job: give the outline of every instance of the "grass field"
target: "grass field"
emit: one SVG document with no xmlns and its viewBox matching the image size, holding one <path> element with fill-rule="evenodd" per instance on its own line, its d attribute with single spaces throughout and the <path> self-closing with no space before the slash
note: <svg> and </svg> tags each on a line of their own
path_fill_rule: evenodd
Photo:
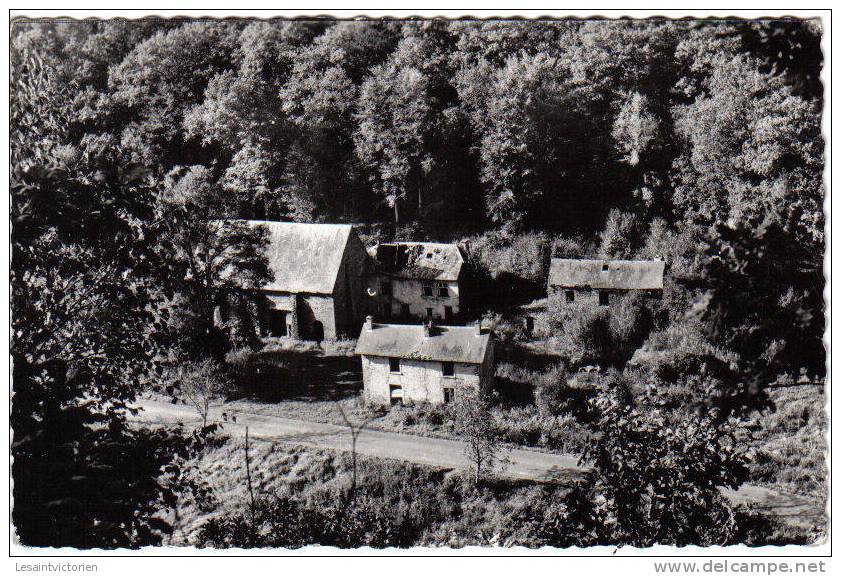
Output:
<svg viewBox="0 0 841 576">
<path fill-rule="evenodd" d="M 469 545 L 538 545 L 528 519 L 540 513 L 549 498 L 561 495 L 566 490 L 558 486 L 496 481 L 477 488 L 466 477 L 447 471 L 381 459 L 360 458 L 360 492 L 366 495 L 366 506 L 376 506 L 376 516 L 389 526 L 387 541 L 396 546 L 418 545 L 459 547 Z M 350 454 L 293 447 L 280 447 L 266 441 L 255 441 L 249 451 L 253 486 L 258 498 L 274 496 L 291 497 L 309 507 L 330 506 L 350 485 Z M 214 496 L 202 505 L 191 499 L 183 499 L 172 518 L 176 528 L 168 545 L 197 545 L 202 525 L 212 518 L 247 509 L 250 497 L 247 487 L 244 445 L 230 440 L 218 447 L 209 449 L 194 463 L 194 474 L 206 481 Z M 383 544 L 378 539 L 370 545 Z"/>
<path fill-rule="evenodd" d="M 777 409 L 761 417 L 762 428 L 756 433 L 754 445 L 757 451 L 751 471 L 753 482 L 783 491 L 825 499 L 827 495 L 827 436 L 826 397 L 821 386 L 808 385 L 771 390 L 771 397 Z"/>
</svg>

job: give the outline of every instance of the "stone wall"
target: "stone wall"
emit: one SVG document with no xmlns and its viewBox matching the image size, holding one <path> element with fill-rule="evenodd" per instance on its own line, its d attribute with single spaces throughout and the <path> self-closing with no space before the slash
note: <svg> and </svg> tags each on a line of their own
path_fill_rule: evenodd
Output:
<svg viewBox="0 0 841 576">
<path fill-rule="evenodd" d="M 260 333 L 264 336 L 268 334 L 268 314 L 270 310 L 279 310 L 287 312 L 287 325 L 289 329 L 288 336 L 300 339 L 315 339 L 318 335 L 318 322 L 323 330 L 323 339 L 331 340 L 337 337 L 336 317 L 334 307 L 333 297 L 325 295 L 304 295 L 285 293 L 275 293 L 265 292 L 258 296 L 258 308 L 260 312 Z"/>
<path fill-rule="evenodd" d="M 337 332 L 353 337 L 357 336 L 367 314 L 377 314 L 372 301 L 367 294 L 367 280 L 373 269 L 373 262 L 356 234 L 352 233 L 348 241 L 333 296 Z"/>
<path fill-rule="evenodd" d="M 408 304 L 410 317 L 422 320 L 427 318 L 427 308 L 432 308 L 432 315 L 435 320 L 445 320 L 445 306 L 451 306 L 454 318 L 458 317 L 460 310 L 460 295 L 458 282 L 454 281 L 443 282 L 439 281 L 433 281 L 433 296 L 426 296 L 423 292 L 423 282 L 419 280 L 395 278 L 390 278 L 392 287 L 391 306 L 391 315 L 396 318 L 404 317 L 403 305 Z M 447 285 L 449 295 L 445 297 L 438 296 L 438 283 Z M 387 280 L 387 277 L 382 277 L 381 282 Z"/>
<path fill-rule="evenodd" d="M 608 307 L 615 305 L 622 298 L 629 294 L 638 294 L 646 298 L 656 299 L 662 297 L 662 292 L 658 290 L 607 290 L 584 288 L 575 288 L 571 289 L 566 288 L 550 287 L 548 295 L 548 310 L 555 314 L 566 309 L 596 308 L 601 306 L 599 296 L 601 292 L 607 292 L 609 301 Z M 566 293 L 569 289 L 574 293 L 574 302 L 567 302 Z"/>
</svg>

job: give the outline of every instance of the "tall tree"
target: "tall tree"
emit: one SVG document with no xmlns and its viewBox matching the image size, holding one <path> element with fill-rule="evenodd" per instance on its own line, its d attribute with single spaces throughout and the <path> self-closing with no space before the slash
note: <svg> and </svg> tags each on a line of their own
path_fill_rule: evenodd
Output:
<svg viewBox="0 0 841 576">
<path fill-rule="evenodd" d="M 814 249 L 823 245 L 822 181 L 823 157 L 817 105 L 796 95 L 782 77 L 762 72 L 760 63 L 745 55 L 713 61 L 701 93 L 692 104 L 676 109 L 676 128 L 687 147 L 676 163 L 674 201 L 686 223 L 696 227 L 706 247 L 705 277 L 710 293 L 707 310 L 718 341 L 741 356 L 749 388 L 760 388 L 783 374 L 795 377 L 801 372 L 818 377 L 824 373 L 822 345 L 822 251 Z"/>
<path fill-rule="evenodd" d="M 10 279 L 12 296 L 12 406 L 11 413 L 14 496 L 13 522 L 21 543 L 42 546 L 115 547 L 158 543 L 169 526 L 154 515 L 174 497 L 174 486 L 162 474 L 163 468 L 174 463 L 178 450 L 164 434 L 130 430 L 124 420 L 141 380 L 154 369 L 157 343 L 154 333 L 153 288 L 148 277 L 151 255 L 148 223 L 152 189 L 144 171 L 130 164 L 117 149 L 92 145 L 91 141 L 72 142 L 67 102 L 73 89 L 53 60 L 36 45 L 15 46 L 11 124 L 12 262 Z M 172 467 L 170 479 L 178 478 L 177 467 Z"/>
<path fill-rule="evenodd" d="M 177 296 L 175 308 L 180 325 L 182 353 L 193 358 L 212 355 L 222 360 L 229 344 L 215 317 L 216 307 L 246 306 L 251 293 L 272 277 L 265 254 L 268 238 L 267 230 L 230 217 L 233 210 L 222 187 L 209 169 L 198 165 L 187 169 L 178 169 L 169 175 L 160 199 L 158 220 L 163 223 L 156 249 L 162 261 L 166 262 L 167 278 L 161 280 Z M 244 328 L 254 333 L 254 325 Z"/>
<path fill-rule="evenodd" d="M 240 24 L 223 22 L 197 22 L 184 24 L 170 31 L 161 31 L 138 45 L 120 62 L 109 70 L 110 113 L 119 118 L 122 126 L 121 141 L 133 151 L 135 158 L 162 167 L 164 173 L 174 165 L 199 163 L 204 160 L 204 150 L 194 145 L 188 146 L 183 124 L 185 116 L 192 107 L 201 102 L 209 82 L 222 71 L 231 69 L 233 56 L 237 46 Z"/>
</svg>

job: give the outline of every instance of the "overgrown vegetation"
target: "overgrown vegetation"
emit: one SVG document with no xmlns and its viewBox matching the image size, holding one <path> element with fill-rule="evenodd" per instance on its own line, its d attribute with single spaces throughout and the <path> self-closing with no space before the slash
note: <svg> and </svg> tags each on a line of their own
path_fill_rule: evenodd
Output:
<svg viewBox="0 0 841 576">
<path fill-rule="evenodd" d="M 196 473 L 205 478 L 212 492 L 205 500 L 185 499 L 179 503 L 174 543 L 219 547 L 296 547 L 316 543 L 345 547 L 371 546 L 382 547 L 495 545 L 500 546 L 570 546 L 575 541 L 578 519 L 569 515 L 578 497 L 575 490 L 551 484 L 535 485 L 491 479 L 476 486 L 471 478 L 441 470 L 386 460 L 360 458 L 359 483 L 355 499 L 347 501 L 350 479 L 351 456 L 296 447 L 284 448 L 265 442 L 253 444 L 251 455 L 258 506 L 253 521 L 250 514 L 242 443 L 229 440 L 223 447 L 205 451 L 196 462 Z M 768 542 L 780 542 L 781 531 L 770 523 L 757 532 L 755 521 L 746 522 L 747 512 L 737 509 L 735 524 L 743 529 L 738 541 L 753 545 Z M 615 538 L 604 543 L 619 544 Z"/>
</svg>

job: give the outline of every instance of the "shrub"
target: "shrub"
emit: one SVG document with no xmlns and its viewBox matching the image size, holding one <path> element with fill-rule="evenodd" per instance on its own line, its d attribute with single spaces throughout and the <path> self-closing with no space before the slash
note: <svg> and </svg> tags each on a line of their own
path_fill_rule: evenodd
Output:
<svg viewBox="0 0 841 576">
<path fill-rule="evenodd" d="M 645 299 L 637 294 L 630 293 L 616 297 L 610 307 L 603 307 L 592 304 L 583 304 L 573 307 L 552 307 L 552 321 L 562 334 L 559 340 L 559 352 L 572 364 L 594 363 L 602 365 L 622 367 L 649 335 L 652 327 L 652 316 Z"/>
<path fill-rule="evenodd" d="M 569 395 L 568 376 L 565 364 L 560 363 L 539 374 L 539 377 L 536 383 L 535 398 L 535 402 L 538 409 L 544 414 L 555 415 L 559 414 L 566 405 L 566 401 Z"/>
<path fill-rule="evenodd" d="M 186 363 L 170 371 L 167 378 L 171 385 L 175 396 L 194 407 L 202 420 L 202 426 L 206 428 L 210 409 L 213 403 L 223 401 L 225 395 L 231 388 L 231 381 L 220 365 L 212 360 L 202 360 L 196 362 Z"/>
<path fill-rule="evenodd" d="M 647 547 L 655 544 L 672 545 L 723 545 L 734 542 L 738 534 L 738 519 L 720 489 L 725 488 L 736 489 L 747 477 L 746 456 L 728 439 L 739 432 L 738 426 L 720 420 L 717 414 L 689 415 L 670 420 L 659 408 L 661 404 L 658 392 L 653 387 L 633 405 L 629 403 L 622 389 L 616 388 L 600 395 L 594 402 L 600 416 L 598 426 L 601 436 L 593 451 L 588 456 L 593 465 L 593 472 L 587 481 L 576 487 L 577 497 L 586 518 L 597 518 L 595 533 L 579 533 L 572 538 L 583 545 L 599 542 Z"/>
<path fill-rule="evenodd" d="M 630 259 L 636 248 L 632 240 L 641 237 L 636 217 L 632 214 L 614 208 L 609 211 L 604 230 L 600 234 L 601 243 L 598 251 L 602 256 L 607 258 Z"/>
<path fill-rule="evenodd" d="M 463 245 L 467 258 L 467 273 L 469 281 L 476 293 L 474 298 L 480 308 L 502 306 L 521 301 L 527 301 L 538 297 L 544 293 L 547 280 L 551 250 L 549 235 L 543 232 L 533 232 L 518 234 L 510 234 L 499 229 L 465 239 Z"/>
</svg>

